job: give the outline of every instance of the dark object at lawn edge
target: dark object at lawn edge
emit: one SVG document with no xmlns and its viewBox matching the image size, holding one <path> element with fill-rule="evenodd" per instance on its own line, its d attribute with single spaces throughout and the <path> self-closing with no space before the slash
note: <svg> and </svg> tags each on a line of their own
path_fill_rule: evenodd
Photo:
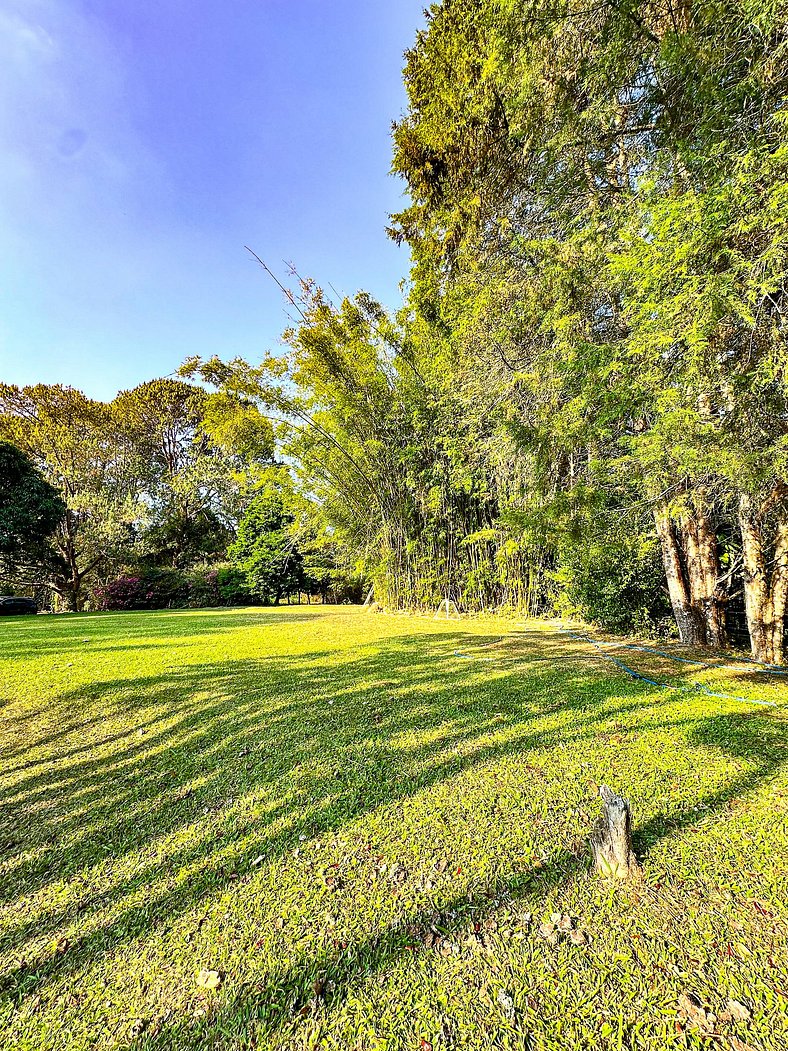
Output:
<svg viewBox="0 0 788 1051">
<path fill-rule="evenodd" d="M 0 615 L 13 615 L 38 614 L 38 607 L 36 602 L 31 598 L 11 596 L 0 596 Z"/>
<path fill-rule="evenodd" d="M 596 870 L 603 876 L 619 879 L 635 879 L 641 877 L 641 870 L 632 848 L 632 813 L 629 803 L 606 786 L 601 785 L 599 792 L 604 804 L 604 809 L 590 836 L 590 845 Z"/>
</svg>

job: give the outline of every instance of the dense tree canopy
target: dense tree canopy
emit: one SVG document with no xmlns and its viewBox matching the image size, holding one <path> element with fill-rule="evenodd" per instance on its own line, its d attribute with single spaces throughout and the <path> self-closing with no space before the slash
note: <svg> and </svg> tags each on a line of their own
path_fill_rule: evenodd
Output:
<svg viewBox="0 0 788 1051">
<path fill-rule="evenodd" d="M 410 241 L 416 260 L 413 300 L 418 310 L 446 333 L 455 350 L 455 372 L 482 374 L 485 396 L 499 391 L 521 455 L 535 465 L 538 497 L 553 507 L 548 534 L 556 542 L 556 509 L 584 521 L 583 534 L 605 528 L 606 509 L 635 521 L 645 507 L 653 517 L 679 631 L 688 642 L 724 642 L 726 606 L 736 579 L 743 585 L 753 646 L 764 660 L 781 658 L 786 585 L 784 454 L 786 441 L 785 344 L 782 318 L 786 270 L 785 5 L 715 3 L 525 3 L 448 1 L 432 8 L 427 28 L 407 57 L 406 79 L 411 108 L 395 131 L 395 167 L 408 181 L 412 203 L 395 221 L 395 234 Z"/>
<path fill-rule="evenodd" d="M 110 403 L 93 400 L 73 388 L 41 385 L 30 387 L 0 386 L 0 435 L 17 444 L 62 498 L 66 509 L 52 540 L 57 557 L 49 563 L 40 581 L 57 593 L 68 608 L 81 609 L 92 587 L 132 561 L 183 567 L 201 560 L 223 557 L 254 483 L 255 474 L 273 455 L 272 425 L 251 406 L 221 395 L 213 396 L 180 380 L 154 380 L 119 395 Z"/>
<path fill-rule="evenodd" d="M 230 557 L 244 572 L 252 592 L 266 604 L 278 605 L 283 596 L 298 592 L 304 586 L 303 559 L 291 533 L 294 517 L 287 507 L 282 493 L 271 485 L 256 495 L 247 508 L 239 523 L 238 534 L 230 549 Z"/>
<path fill-rule="evenodd" d="M 42 477 L 25 454 L 15 447 L 5 442 L 0 442 L 0 578 L 5 580 L 20 576 L 37 578 L 44 569 L 51 566 L 55 559 L 49 540 L 65 514 L 65 506 L 57 491 Z"/>
<path fill-rule="evenodd" d="M 783 4 L 606 0 L 601 4 L 447 0 L 430 8 L 426 27 L 406 57 L 407 113 L 394 129 L 394 169 L 406 179 L 411 202 L 392 222 L 392 235 L 409 243 L 415 261 L 408 301 L 392 319 L 365 293 L 336 305 L 306 282 L 290 298 L 300 315 L 287 360 L 252 368 L 241 362 L 197 364 L 203 379 L 241 391 L 284 417 L 285 444 L 306 489 L 319 495 L 327 519 L 389 605 L 431 605 L 446 595 L 469 609 L 505 605 L 579 612 L 620 628 L 658 626 L 668 597 L 681 638 L 690 643 L 721 645 L 727 641 L 728 609 L 743 598 L 754 653 L 767 662 L 781 660 L 788 579 L 788 514 L 785 452 L 788 442 L 783 312 L 786 280 L 786 11 Z"/>
</svg>

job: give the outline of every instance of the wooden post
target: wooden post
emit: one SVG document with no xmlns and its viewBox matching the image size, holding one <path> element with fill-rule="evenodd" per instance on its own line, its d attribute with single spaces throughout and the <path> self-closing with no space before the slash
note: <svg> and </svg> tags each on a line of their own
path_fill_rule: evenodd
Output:
<svg viewBox="0 0 788 1051">
<path fill-rule="evenodd" d="M 632 848 L 632 813 L 629 803 L 603 784 L 599 790 L 604 806 L 603 813 L 597 822 L 590 836 L 590 845 L 596 870 L 603 876 L 618 879 L 633 879 L 641 876 L 641 870 Z"/>
</svg>

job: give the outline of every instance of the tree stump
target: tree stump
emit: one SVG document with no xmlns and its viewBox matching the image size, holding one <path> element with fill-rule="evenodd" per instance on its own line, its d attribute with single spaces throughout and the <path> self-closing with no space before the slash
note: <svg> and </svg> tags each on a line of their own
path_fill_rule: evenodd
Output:
<svg viewBox="0 0 788 1051">
<path fill-rule="evenodd" d="M 599 791 L 605 807 L 590 836 L 590 844 L 596 870 L 603 876 L 618 879 L 635 879 L 641 875 L 641 870 L 632 848 L 632 813 L 629 803 L 603 784 Z"/>
</svg>

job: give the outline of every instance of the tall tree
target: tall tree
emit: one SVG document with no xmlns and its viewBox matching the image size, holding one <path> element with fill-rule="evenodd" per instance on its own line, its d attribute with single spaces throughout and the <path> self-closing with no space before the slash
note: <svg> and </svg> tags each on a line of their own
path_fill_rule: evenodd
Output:
<svg viewBox="0 0 788 1051">
<path fill-rule="evenodd" d="M 119 429 L 138 452 L 143 469 L 139 484 L 145 495 L 147 521 L 142 526 L 140 538 L 141 551 L 155 561 L 176 566 L 186 565 L 216 555 L 225 549 L 232 535 L 232 510 L 227 517 L 224 512 L 232 489 L 232 468 L 202 428 L 208 395 L 203 390 L 178 380 L 157 379 L 118 394 L 112 403 L 111 409 Z"/>
<path fill-rule="evenodd" d="M 591 482 L 615 493 L 625 464 L 638 479 L 638 496 L 652 505 L 679 628 L 685 641 L 718 644 L 724 641 L 724 607 L 729 576 L 720 571 L 721 544 L 736 521 L 742 543 L 752 551 L 760 514 L 779 515 L 780 476 L 766 446 L 779 444 L 782 424 L 752 438 L 763 497 L 754 498 L 733 465 L 732 423 L 709 388 L 736 389 L 735 403 L 764 421 L 764 368 L 752 368 L 748 345 L 774 364 L 782 357 L 781 306 L 786 269 L 779 201 L 784 179 L 780 155 L 785 111 L 785 22 L 778 4 L 606 2 L 591 6 L 572 0 L 550 7 L 497 0 L 447 1 L 432 8 L 427 28 L 409 54 L 405 73 L 411 108 L 395 132 L 395 168 L 407 177 L 412 203 L 395 221 L 394 234 L 411 242 L 416 261 L 414 302 L 424 315 L 448 326 L 470 364 L 480 329 L 493 335 L 482 355 L 486 365 L 500 347 L 509 374 L 501 390 L 510 400 L 524 455 L 560 468 L 547 474 L 556 495 L 582 494 Z M 753 611 L 760 607 L 775 633 L 782 593 L 781 528 L 760 530 L 773 557 L 745 559 L 744 579 L 754 653 L 772 660 L 782 643 L 767 643 Z M 781 364 L 771 376 L 777 387 L 785 383 Z"/>
<path fill-rule="evenodd" d="M 244 572 L 249 590 L 265 602 L 278 605 L 281 599 L 301 590 L 304 584 L 303 560 L 292 533 L 294 517 L 287 507 L 281 491 L 269 484 L 251 502 L 240 520 L 237 537 L 230 548 L 229 554 L 234 563 Z"/>
<path fill-rule="evenodd" d="M 0 578 L 25 585 L 39 585 L 52 568 L 57 558 L 51 546 L 51 538 L 66 513 L 66 507 L 56 490 L 43 477 L 24 453 L 11 444 L 0 442 Z"/>
<path fill-rule="evenodd" d="M 22 449 L 49 483 L 59 492 L 67 509 L 54 535 L 53 544 L 58 557 L 45 582 L 63 601 L 68 609 L 79 610 L 85 602 L 88 584 L 113 556 L 131 542 L 140 512 L 138 501 L 141 464 L 133 444 L 125 440 L 106 404 L 92 400 L 71 387 L 37 385 L 23 388 L 0 384 L 0 434 Z"/>
</svg>

